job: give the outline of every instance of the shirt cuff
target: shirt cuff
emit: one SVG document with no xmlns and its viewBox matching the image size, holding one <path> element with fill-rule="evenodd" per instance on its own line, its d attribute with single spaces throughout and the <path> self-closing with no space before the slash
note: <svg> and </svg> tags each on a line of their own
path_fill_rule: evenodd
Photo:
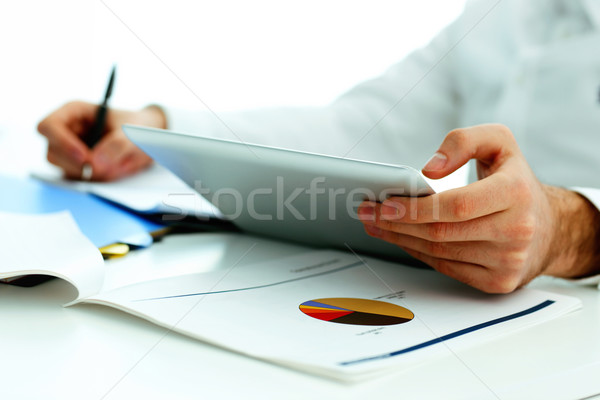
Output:
<svg viewBox="0 0 600 400">
<path fill-rule="evenodd" d="M 569 189 L 580 194 L 586 198 L 594 205 L 600 210 L 600 189 L 590 188 L 577 187 L 573 187 Z"/>
<path fill-rule="evenodd" d="M 570 190 L 578 193 L 583 196 L 588 200 L 600 211 L 600 189 L 591 188 L 575 187 L 571 187 Z M 580 279 L 569 280 L 580 285 L 584 285 L 589 286 L 593 285 L 598 287 L 600 290 L 600 274 Z"/>
</svg>

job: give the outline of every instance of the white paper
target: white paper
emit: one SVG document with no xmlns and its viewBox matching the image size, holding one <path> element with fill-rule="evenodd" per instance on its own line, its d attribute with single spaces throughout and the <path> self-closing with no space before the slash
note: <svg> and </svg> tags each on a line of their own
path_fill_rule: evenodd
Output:
<svg viewBox="0 0 600 400">
<path fill-rule="evenodd" d="M 0 254 L 0 279 L 33 274 L 51 275 L 64 279 L 72 284 L 79 291 L 78 298 L 84 297 L 97 293 L 102 286 L 104 276 L 102 255 L 99 251 L 81 232 L 72 216 L 68 211 L 58 213 L 30 215 L 26 214 L 0 213 L 0 244 L 3 250 Z"/>
<path fill-rule="evenodd" d="M 3 250 L 0 260 L 0 279 L 29 274 L 48 274 L 70 281 L 79 291 L 79 297 L 68 305 L 83 302 L 102 304 L 128 312 L 178 332 L 234 351 L 307 372 L 347 381 L 365 379 L 395 369 L 406 368 L 435 357 L 451 354 L 463 348 L 552 319 L 581 307 L 580 299 L 525 288 L 508 295 L 488 295 L 433 271 L 413 268 L 336 251 L 316 251 L 256 264 L 234 265 L 228 269 L 210 269 L 223 255 L 222 244 L 217 239 L 207 252 L 194 252 L 194 243 L 189 243 L 190 253 L 173 255 L 165 259 L 150 257 L 151 263 L 145 262 L 141 252 L 137 262 L 106 266 L 99 252 L 79 230 L 68 211 L 54 214 L 26 215 L 0 213 L 0 240 Z M 324 298 L 344 298 L 376 300 L 404 307 L 414 314 L 413 320 L 395 325 L 371 326 L 338 323 L 314 318 L 298 309 L 305 302 Z"/>
<path fill-rule="evenodd" d="M 204 198 L 165 168 L 156 163 L 146 170 L 132 176 L 113 182 L 96 182 L 68 181 L 62 178 L 58 172 L 34 172 L 32 176 L 43 181 L 90 193 L 114 202 L 135 211 L 143 213 L 163 213 L 172 214 L 176 217 L 184 217 L 189 216 L 203 219 L 210 218 L 224 218 L 219 210 Z"/>
<path fill-rule="evenodd" d="M 184 275 L 132 284 L 90 297 L 81 301 L 108 305 L 142 317 L 173 330 L 242 353 L 291 367 L 344 380 L 363 379 L 390 369 L 403 368 L 481 341 L 551 319 L 581 307 L 579 299 L 524 288 L 510 295 L 488 295 L 432 271 L 411 268 L 374 259 L 361 259 L 351 254 L 332 251 L 321 251 L 259 264 L 238 266 L 231 269 Z M 346 325 L 312 318 L 299 310 L 300 303 L 321 298 L 345 298 L 376 299 L 405 307 L 414 313 L 415 319 L 398 325 L 380 326 Z M 423 346 L 417 350 L 405 351 L 414 346 Z"/>
</svg>

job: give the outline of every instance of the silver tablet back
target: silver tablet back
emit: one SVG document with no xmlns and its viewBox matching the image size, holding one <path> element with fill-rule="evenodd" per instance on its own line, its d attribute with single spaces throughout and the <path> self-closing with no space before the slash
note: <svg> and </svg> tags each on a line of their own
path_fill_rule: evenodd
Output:
<svg viewBox="0 0 600 400">
<path fill-rule="evenodd" d="M 434 192 L 417 171 L 409 167 L 359 161 L 276 148 L 202 137 L 149 128 L 125 125 L 124 130 L 129 138 L 156 161 L 166 167 L 219 208 L 226 217 L 244 231 L 319 247 L 333 247 L 394 258 L 407 258 L 406 254 L 396 246 L 367 235 L 355 212 L 358 206 L 365 198 L 380 201 L 392 195 L 407 196 L 425 196 Z"/>
</svg>

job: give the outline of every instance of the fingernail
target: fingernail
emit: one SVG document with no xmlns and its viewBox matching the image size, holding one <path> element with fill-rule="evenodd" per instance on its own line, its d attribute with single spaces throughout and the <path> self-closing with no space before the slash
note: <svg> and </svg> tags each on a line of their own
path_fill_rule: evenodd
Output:
<svg viewBox="0 0 600 400">
<path fill-rule="evenodd" d="M 359 208 L 358 213 L 358 217 L 360 221 L 374 222 L 375 218 L 375 211 L 373 207 L 365 206 L 367 207 L 363 207 Z"/>
<path fill-rule="evenodd" d="M 442 170 L 445 166 L 448 160 L 447 156 L 442 153 L 438 152 L 436 152 L 428 161 L 424 167 L 423 166 L 423 171 L 437 171 Z"/>
<path fill-rule="evenodd" d="M 381 218 L 384 220 L 395 220 L 403 217 L 405 213 L 405 209 L 402 205 L 387 201 L 382 204 L 380 211 Z"/>
</svg>

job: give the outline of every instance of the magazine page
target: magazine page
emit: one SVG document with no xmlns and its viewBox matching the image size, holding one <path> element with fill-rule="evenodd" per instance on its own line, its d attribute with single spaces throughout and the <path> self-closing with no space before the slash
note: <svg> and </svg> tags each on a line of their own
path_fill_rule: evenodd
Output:
<svg viewBox="0 0 600 400">
<path fill-rule="evenodd" d="M 131 284 L 92 296 L 81 301 L 108 305 L 136 315 L 173 330 L 225 348 L 290 367 L 342 380 L 356 380 L 379 374 L 387 370 L 407 367 L 439 355 L 445 355 L 457 348 L 468 346 L 551 319 L 581 307 L 578 299 L 524 288 L 508 295 L 485 294 L 431 270 L 418 269 L 337 251 L 317 251 L 256 264 L 235 266 L 228 269 L 181 275 Z"/>
<path fill-rule="evenodd" d="M 37 274 L 54 276 L 70 282 L 78 291 L 78 298 L 86 297 L 98 292 L 102 286 L 104 275 L 102 254 L 81 232 L 72 216 L 68 211 L 58 213 L 30 215 L 26 214 L 0 213 L 0 242 L 3 246 L 3 250 L 0 256 L 0 279 L 8 279 L 25 275 Z"/>
</svg>

